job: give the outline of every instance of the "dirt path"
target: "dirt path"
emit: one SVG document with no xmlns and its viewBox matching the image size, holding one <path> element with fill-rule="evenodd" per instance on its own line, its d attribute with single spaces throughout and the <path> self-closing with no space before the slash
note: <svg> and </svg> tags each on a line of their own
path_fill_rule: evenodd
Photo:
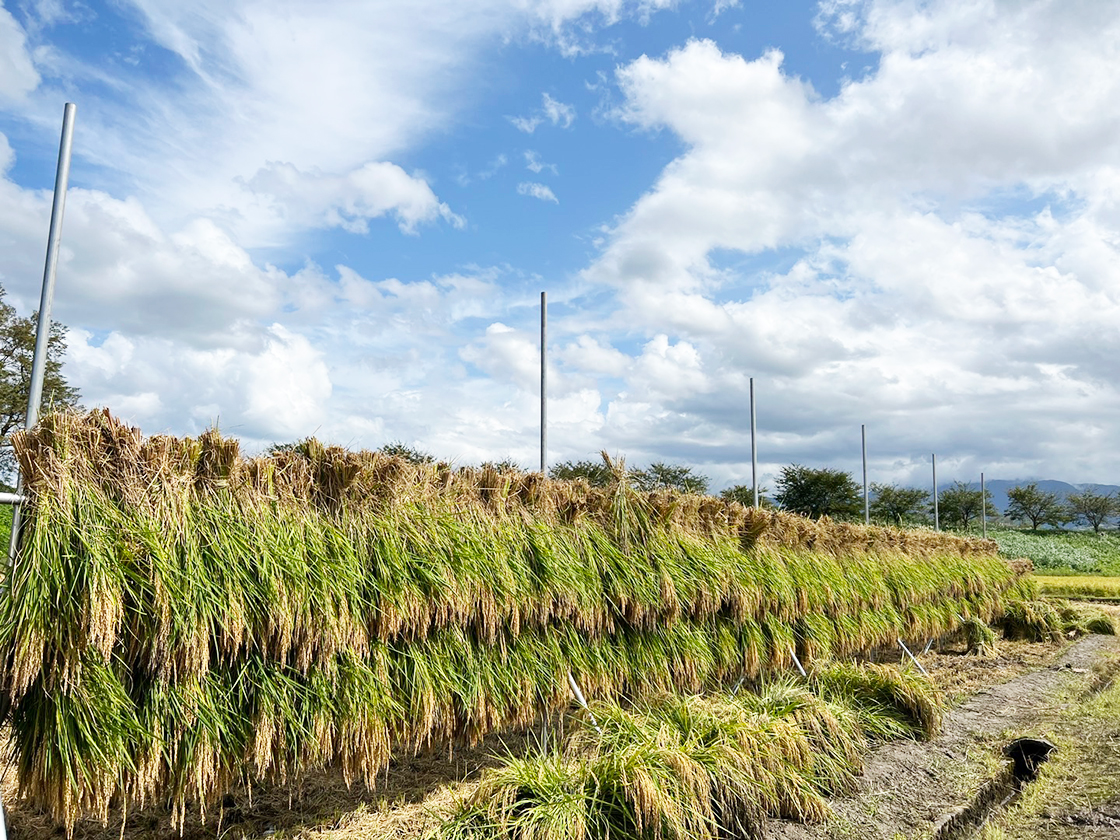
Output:
<svg viewBox="0 0 1120 840">
<path fill-rule="evenodd" d="M 824 825 L 808 826 L 776 821 L 767 827 L 767 840 L 809 840 L 857 838 L 929 837 L 944 815 L 966 803 L 982 781 L 992 774 L 999 744 L 1047 717 L 1060 714 L 1064 696 L 1079 684 L 1088 685 L 1092 663 L 1109 653 L 1120 652 L 1120 637 L 1088 636 L 1072 645 L 1048 666 L 980 691 L 946 715 L 941 735 L 928 743 L 896 742 L 874 750 L 854 796 L 831 802 L 833 818 Z"/>
</svg>

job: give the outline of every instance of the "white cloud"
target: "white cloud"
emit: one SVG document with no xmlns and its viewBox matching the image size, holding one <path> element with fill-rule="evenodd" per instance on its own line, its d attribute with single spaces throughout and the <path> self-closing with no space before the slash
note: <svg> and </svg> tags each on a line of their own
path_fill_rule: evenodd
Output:
<svg viewBox="0 0 1120 840">
<path fill-rule="evenodd" d="M 534 287 L 555 288 L 551 372 L 554 452 L 583 457 L 605 446 L 640 464 L 655 458 L 686 460 L 728 480 L 743 479 L 747 380 L 756 376 L 764 469 L 795 461 L 850 467 L 858 462 L 858 425 L 866 421 L 878 479 L 919 480 L 932 449 L 964 478 L 990 463 L 1025 476 L 1042 469 L 1064 478 L 1109 480 L 1120 397 L 1114 382 L 1120 279 L 1119 15 L 1112 5 L 1045 2 L 835 2 L 822 5 L 821 31 L 879 54 L 874 67 L 827 100 L 785 68 L 780 51 L 742 58 L 701 40 L 618 70 L 624 126 L 675 134 L 685 149 L 604 236 L 602 254 L 573 282 L 468 265 L 438 276 L 366 276 L 345 264 L 282 269 L 264 262 L 256 246 L 280 249 L 279 265 L 304 264 L 300 233 L 331 226 L 361 234 L 377 219 L 423 235 L 428 224 L 462 222 L 427 177 L 396 164 L 475 105 L 473 83 L 490 44 L 531 34 L 570 52 L 593 48 L 598 25 L 624 17 L 640 18 L 673 3 L 612 0 L 332 3 L 303 8 L 286 2 L 134 0 L 148 31 L 188 67 L 169 89 L 153 76 L 79 67 L 57 47 L 39 44 L 0 8 L 0 59 L 24 68 L 0 75 L 0 95 L 33 101 L 40 74 L 83 90 L 83 153 L 100 164 L 98 189 L 74 189 L 68 205 L 56 316 L 73 327 L 67 370 L 91 403 L 106 402 L 148 430 L 196 431 L 213 421 L 258 443 L 315 434 L 354 446 L 401 439 L 468 461 L 508 455 L 535 464 L 539 366 Z M 35 307 L 50 195 L 0 178 L 0 281 L 24 313 Z M 575 108 L 544 93 L 522 129 L 574 126 Z M 518 193 L 557 203 L 549 186 L 525 181 Z M 472 178 L 484 180 L 510 161 L 499 155 Z M 530 172 L 556 169 L 526 151 Z M 0 173 L 14 156 L 0 136 Z"/>
<path fill-rule="evenodd" d="M 547 92 L 542 95 L 544 114 L 552 125 L 564 128 L 570 127 L 576 116 L 574 107 L 553 99 Z"/>
<path fill-rule="evenodd" d="M 40 79 L 27 48 L 27 41 L 25 33 L 13 16 L 0 4 L 0 105 L 17 102 L 21 100 L 38 86 Z"/>
<path fill-rule="evenodd" d="M 542 96 L 542 107 L 526 117 L 509 117 L 510 122 L 520 131 L 531 134 L 541 125 L 547 123 L 553 126 L 568 129 L 577 117 L 574 106 L 558 101 L 545 92 Z"/>
<path fill-rule="evenodd" d="M 4 176 L 13 164 L 15 160 L 15 155 L 5 135 L 0 132 L 0 176 Z"/>
<path fill-rule="evenodd" d="M 593 374 L 617 378 L 625 374 L 631 363 L 631 357 L 589 335 L 579 335 L 575 342 L 563 346 L 553 351 L 553 355 L 557 357 L 569 368 Z"/>
<path fill-rule="evenodd" d="M 543 163 L 538 152 L 531 150 L 525 150 L 524 155 L 527 169 L 535 173 L 539 173 L 546 170 L 550 171 L 554 175 L 558 175 L 558 169 L 555 164 Z"/>
<path fill-rule="evenodd" d="M 554 203 L 558 203 L 558 199 L 550 188 L 546 185 L 534 182 L 522 182 L 518 184 L 517 191 L 520 195 L 532 197 L 544 201 L 550 201 Z"/>
<path fill-rule="evenodd" d="M 251 193 L 269 207 L 274 217 L 299 227 L 339 227 L 352 233 L 367 234 L 369 220 L 393 213 L 402 232 L 414 233 L 418 224 L 442 218 L 456 227 L 462 227 L 465 222 L 438 199 L 424 180 L 407 174 L 400 167 L 390 163 L 369 163 L 344 175 L 330 175 L 319 172 L 302 172 L 292 165 L 273 162 L 260 170 L 244 184 Z"/>
<path fill-rule="evenodd" d="M 1120 394 L 1108 372 L 1120 346 L 1108 324 L 1120 317 L 1120 240 L 1114 235 L 1120 198 L 1120 80 L 1111 71 L 1120 56 L 1120 10 L 1101 4 L 897 3 L 884 1 L 826 7 L 830 29 L 881 51 L 878 68 L 828 101 L 784 69 L 779 51 L 749 60 L 697 40 L 658 59 L 644 57 L 619 68 L 620 119 L 644 129 L 671 129 L 688 147 L 613 228 L 584 278 L 619 290 L 618 320 L 653 337 L 608 412 L 608 427 L 645 440 L 677 441 L 675 451 L 743 463 L 742 414 L 748 375 L 760 377 L 763 411 L 769 455 L 777 464 L 814 459 L 855 466 L 859 424 L 872 417 L 880 451 L 916 453 L 878 466 L 886 477 L 920 481 L 927 468 L 916 454 L 938 448 L 967 476 L 988 458 L 1027 475 L 1047 471 L 1077 480 L 1104 480 L 1120 466 L 1116 457 L 1084 449 L 1085 436 L 1110 427 Z M 794 255 L 791 267 L 775 273 L 737 270 L 726 254 Z M 682 420 L 695 438 L 696 449 L 679 440 Z"/>
<path fill-rule="evenodd" d="M 305 339 L 276 324 L 244 343 L 260 345 L 251 349 L 190 349 L 160 336 L 130 338 L 115 332 L 96 345 L 87 331 L 75 330 L 70 335 L 66 369 L 83 383 L 83 400 L 92 405 L 109 405 L 133 422 L 141 422 L 149 433 L 161 430 L 175 416 L 175 429 L 197 432 L 218 421 L 224 430 L 257 442 L 285 440 L 309 434 L 323 423 L 333 387 L 322 354 Z"/>
</svg>

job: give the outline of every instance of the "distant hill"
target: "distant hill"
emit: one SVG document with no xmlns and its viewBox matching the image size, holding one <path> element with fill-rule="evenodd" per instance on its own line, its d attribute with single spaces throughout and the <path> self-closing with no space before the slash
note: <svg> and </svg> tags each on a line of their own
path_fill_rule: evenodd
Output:
<svg viewBox="0 0 1120 840">
<path fill-rule="evenodd" d="M 1120 485 L 1090 484 L 1082 484 L 1078 485 L 1056 480 L 1033 480 L 1042 491 L 1057 493 L 1063 502 L 1069 494 L 1089 489 L 1099 493 L 1120 493 Z M 985 481 L 985 486 L 991 493 L 996 510 L 1001 515 L 1006 511 L 1008 504 L 1007 491 L 1016 487 L 1032 483 L 1032 480 L 1006 480 L 994 479 Z M 979 489 L 980 485 L 978 481 L 969 483 L 970 488 Z"/>
</svg>

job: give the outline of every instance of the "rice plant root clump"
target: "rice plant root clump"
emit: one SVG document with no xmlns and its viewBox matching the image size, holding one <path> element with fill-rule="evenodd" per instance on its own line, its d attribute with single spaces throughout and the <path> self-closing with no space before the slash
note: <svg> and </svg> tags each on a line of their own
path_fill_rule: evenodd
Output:
<svg viewBox="0 0 1120 840">
<path fill-rule="evenodd" d="M 754 820 L 755 811 L 737 809 L 741 790 L 767 790 L 760 807 L 812 817 L 819 809 L 813 784 L 781 768 L 806 766 L 830 788 L 844 783 L 848 750 L 838 734 L 854 722 L 874 733 L 859 709 L 839 712 L 820 732 L 802 732 L 788 717 L 707 700 L 642 706 L 648 698 L 697 693 L 790 668 L 795 657 L 819 677 L 817 701 L 772 686 L 769 703 L 787 702 L 801 714 L 843 702 L 843 679 L 813 665 L 956 630 L 964 618 L 1026 626 L 1006 605 L 1033 603 L 1033 585 L 998 556 L 994 541 L 808 519 L 697 495 L 635 490 L 622 463 L 606 459 L 614 480 L 604 489 L 491 467 L 454 469 L 446 463 L 415 464 L 383 453 L 351 452 L 310 439 L 261 457 L 242 457 L 237 442 L 212 430 L 196 438 L 147 437 L 104 412 L 46 414 L 34 429 L 11 436 L 27 494 L 18 558 L 0 583 L 0 718 L 10 725 L 21 793 L 65 826 L 156 802 L 210 809 L 237 783 L 296 781 L 309 770 L 332 766 L 372 785 L 393 755 L 480 739 L 566 710 L 569 673 L 596 703 L 632 703 L 626 721 L 603 711 L 604 731 L 632 734 L 632 764 L 591 749 L 537 768 L 555 811 L 576 807 L 559 790 L 611 797 L 610 773 L 648 780 L 632 818 L 692 830 L 701 821 Z M 657 714 L 661 729 L 714 725 L 722 714 L 779 735 L 781 761 L 764 751 L 750 767 L 716 780 L 706 768 L 725 758 L 735 768 L 749 740 L 742 730 L 721 731 L 717 753 L 705 753 L 691 728 L 658 753 L 647 738 Z M 663 786 L 711 793 L 707 811 L 658 810 Z M 898 723 L 927 731 L 934 713 L 913 698 Z M 883 702 L 907 690 L 882 688 Z"/>
</svg>

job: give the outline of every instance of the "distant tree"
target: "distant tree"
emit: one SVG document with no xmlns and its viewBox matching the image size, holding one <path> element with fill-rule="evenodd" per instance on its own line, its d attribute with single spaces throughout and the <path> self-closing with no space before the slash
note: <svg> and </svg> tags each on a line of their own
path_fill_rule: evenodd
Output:
<svg viewBox="0 0 1120 840">
<path fill-rule="evenodd" d="M 736 502 L 748 507 L 753 506 L 754 500 L 753 485 L 737 484 L 720 491 L 720 498 L 725 501 Z M 773 507 L 774 503 L 768 496 L 768 491 L 766 487 L 760 485 L 759 492 L 759 507 Z"/>
<path fill-rule="evenodd" d="M 938 497 L 939 518 L 947 525 L 963 528 L 967 528 L 971 522 L 980 518 L 985 500 L 988 511 L 995 512 L 990 490 L 985 489 L 983 493 L 978 489 L 973 489 L 963 482 L 957 481 L 940 493 Z"/>
<path fill-rule="evenodd" d="M 266 450 L 266 454 L 271 455 L 286 452 L 299 452 L 304 441 L 300 441 L 296 441 L 277 443 L 270 445 Z"/>
<path fill-rule="evenodd" d="M 783 468 L 776 482 L 777 491 L 774 495 L 775 502 L 784 509 L 810 517 L 817 518 L 827 515 L 836 518 L 855 517 L 862 512 L 861 490 L 850 474 L 839 470 L 825 468 L 816 469 L 793 464 Z"/>
<path fill-rule="evenodd" d="M 481 464 L 481 468 L 490 468 L 500 473 L 511 472 L 522 472 L 524 471 L 521 465 L 511 458 L 507 457 L 498 461 L 486 461 Z"/>
<path fill-rule="evenodd" d="M 1082 522 L 1092 527 L 1095 532 L 1099 532 L 1101 527 L 1106 524 L 1109 519 L 1120 515 L 1120 500 L 1115 495 L 1096 493 L 1089 488 L 1079 493 L 1069 494 L 1067 498 L 1067 508 L 1070 519 Z"/>
<path fill-rule="evenodd" d="M 588 482 L 592 487 L 604 487 L 609 485 L 613 478 L 613 473 L 604 461 L 583 460 L 573 461 L 569 460 L 553 465 L 549 470 L 549 477 L 558 480 L 575 480 L 582 479 Z"/>
<path fill-rule="evenodd" d="M 702 494 L 707 492 L 709 480 L 706 476 L 694 472 L 691 467 L 660 462 L 656 462 L 643 470 L 637 470 L 632 473 L 633 482 L 638 489 L 647 492 L 660 489 L 673 489 L 685 493 Z"/>
<path fill-rule="evenodd" d="M 1032 530 L 1037 530 L 1042 524 L 1048 524 L 1056 527 L 1068 520 L 1063 506 L 1057 493 L 1042 491 L 1035 482 L 1010 489 L 1007 494 L 1009 503 L 1005 513 L 1012 520 L 1020 522 L 1030 522 Z"/>
<path fill-rule="evenodd" d="M 377 451 L 383 454 L 401 458 L 410 463 L 418 465 L 434 463 L 435 459 L 432 455 L 415 447 L 410 446 L 400 441 L 394 441 L 381 446 Z"/>
<path fill-rule="evenodd" d="M 870 514 L 874 519 L 898 525 L 909 522 L 924 521 L 927 517 L 930 499 L 930 493 L 921 489 L 902 487 L 892 484 L 881 484 L 877 483 L 870 486 L 874 497 L 870 503 Z"/>
<path fill-rule="evenodd" d="M 4 301 L 5 291 L 0 286 L 0 472 L 11 476 L 16 466 L 9 438 L 10 434 L 25 425 L 37 326 L 37 312 L 26 318 L 19 317 L 13 307 Z M 66 329 L 62 324 L 52 321 L 48 340 L 42 399 L 43 409 L 76 407 L 79 397 L 79 391 L 68 384 L 62 374 L 62 361 L 66 348 Z"/>
</svg>

